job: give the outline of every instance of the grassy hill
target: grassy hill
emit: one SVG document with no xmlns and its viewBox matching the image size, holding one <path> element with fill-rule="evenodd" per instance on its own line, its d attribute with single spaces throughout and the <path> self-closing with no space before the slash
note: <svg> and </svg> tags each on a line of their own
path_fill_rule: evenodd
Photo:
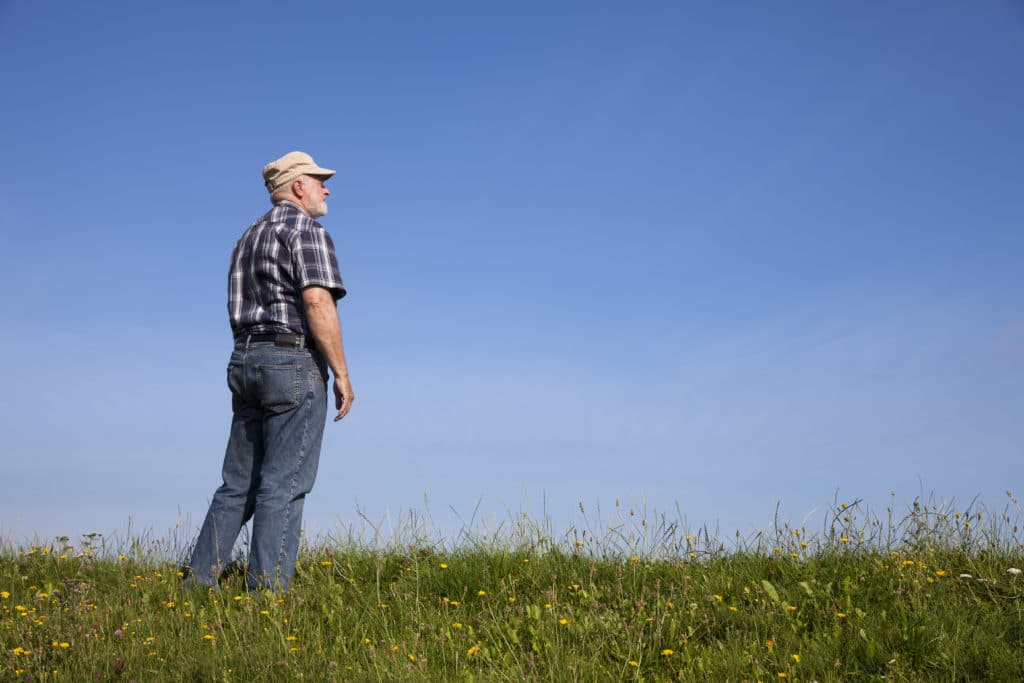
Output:
<svg viewBox="0 0 1024 683">
<path fill-rule="evenodd" d="M 168 541 L 137 538 L 114 544 L 95 534 L 74 543 L 68 539 L 0 550 L 0 680 L 71 681 L 524 681 L 677 681 L 1024 681 L 1024 567 L 1016 501 L 1001 513 L 918 504 L 899 520 L 875 518 L 855 504 L 837 504 L 822 530 L 811 532 L 785 524 L 727 545 L 705 532 L 690 533 L 663 517 L 623 510 L 599 537 L 574 528 L 554 539 L 544 525 L 520 518 L 487 539 L 464 532 L 456 543 L 428 542 L 414 532 L 382 544 L 327 540 L 303 549 L 294 586 L 288 593 L 247 592 L 238 572 L 227 572 L 218 591 L 182 588 Z"/>
</svg>

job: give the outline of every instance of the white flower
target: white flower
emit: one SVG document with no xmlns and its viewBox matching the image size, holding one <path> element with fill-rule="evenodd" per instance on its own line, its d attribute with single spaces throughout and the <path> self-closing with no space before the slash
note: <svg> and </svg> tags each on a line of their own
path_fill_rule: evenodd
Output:
<svg viewBox="0 0 1024 683">
<path fill-rule="evenodd" d="M 1014 567 L 1012 567 L 1007 569 L 1007 573 L 1008 573 L 1015 576 L 1021 574 L 1022 570 L 1018 568 Z"/>
</svg>

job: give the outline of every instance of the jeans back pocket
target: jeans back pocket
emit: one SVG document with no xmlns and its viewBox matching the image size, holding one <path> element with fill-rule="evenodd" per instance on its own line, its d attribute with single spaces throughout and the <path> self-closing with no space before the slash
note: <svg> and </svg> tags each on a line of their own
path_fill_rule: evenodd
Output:
<svg viewBox="0 0 1024 683">
<path fill-rule="evenodd" d="M 297 407 L 301 401 L 302 387 L 302 366 L 297 364 L 267 364 L 256 366 L 257 379 L 260 389 L 260 400 L 263 408 L 275 413 L 284 413 Z"/>
</svg>

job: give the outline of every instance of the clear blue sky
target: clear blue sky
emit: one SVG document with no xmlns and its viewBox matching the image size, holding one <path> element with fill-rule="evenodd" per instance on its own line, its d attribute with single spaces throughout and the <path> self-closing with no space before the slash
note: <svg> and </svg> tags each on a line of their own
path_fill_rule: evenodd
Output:
<svg viewBox="0 0 1024 683">
<path fill-rule="evenodd" d="M 84 3 L 0 1 L 0 59 L 3 65 L 0 190 L 3 253 L 0 350 L 1 530 L 14 537 L 123 529 L 129 520 L 160 535 L 184 517 L 185 537 L 199 525 L 217 481 L 231 411 L 223 374 L 231 344 L 225 304 L 227 262 L 233 242 L 269 204 L 259 174 L 265 162 L 296 148 L 337 169 L 327 218 L 349 292 L 340 307 L 357 402 L 348 419 L 327 427 L 318 482 L 305 507 L 310 532 L 324 532 L 358 521 L 357 508 L 374 520 L 429 503 L 441 526 L 452 524 L 450 510 L 500 521 L 511 511 L 548 512 L 561 530 L 576 519 L 577 504 L 610 508 L 617 497 L 732 531 L 767 527 L 777 506 L 796 523 L 834 498 L 905 504 L 919 493 L 1002 504 L 1004 489 L 1021 491 L 1024 450 L 1024 7 L 1018 2 L 698 2 Z"/>
</svg>

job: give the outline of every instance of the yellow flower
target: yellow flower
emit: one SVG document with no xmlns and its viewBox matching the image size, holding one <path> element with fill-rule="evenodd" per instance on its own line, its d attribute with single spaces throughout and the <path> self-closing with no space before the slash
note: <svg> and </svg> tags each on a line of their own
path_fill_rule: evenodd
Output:
<svg viewBox="0 0 1024 683">
<path fill-rule="evenodd" d="M 639 663 L 635 660 L 630 660 L 628 663 L 629 666 L 634 667 L 639 667 Z"/>
<path fill-rule="evenodd" d="M 839 619 L 844 619 L 848 616 L 845 613 L 841 612 L 837 612 L 835 616 Z"/>
<path fill-rule="evenodd" d="M 800 655 L 795 653 L 791 655 L 791 657 L 795 663 L 799 663 L 800 661 Z"/>
<path fill-rule="evenodd" d="M 545 609 L 548 610 L 552 609 L 552 607 L 551 603 L 545 603 L 544 606 Z"/>
<path fill-rule="evenodd" d="M 766 648 L 771 649 L 775 646 L 775 642 L 770 639 L 765 641 L 765 644 Z"/>
<path fill-rule="evenodd" d="M 844 536 L 840 538 L 840 542 L 843 543 L 849 543 L 850 541 L 850 539 L 849 538 Z"/>
<path fill-rule="evenodd" d="M 777 676 L 781 679 L 787 679 L 789 675 L 785 672 L 778 672 Z"/>
<path fill-rule="evenodd" d="M 738 610 L 738 608 L 734 606 L 729 606 L 729 610 L 732 612 L 737 612 Z"/>
<path fill-rule="evenodd" d="M 674 654 L 674 650 L 666 648 L 661 651 L 661 655 L 664 656 L 669 656 L 673 654 Z"/>
<path fill-rule="evenodd" d="M 487 592 L 483 590 L 479 590 L 477 594 L 477 595 L 481 597 L 486 596 Z"/>
<path fill-rule="evenodd" d="M 629 562 L 634 563 L 639 562 L 640 559 L 639 556 L 634 555 L 629 558 Z"/>
<path fill-rule="evenodd" d="M 320 562 L 321 566 L 332 566 L 333 563 L 331 561 L 327 560 L 323 561 Z"/>
<path fill-rule="evenodd" d="M 204 640 L 212 641 L 215 640 L 215 636 L 214 636 L 210 634 L 204 634 L 203 637 Z"/>
<path fill-rule="evenodd" d="M 569 622 L 570 621 L 566 618 L 560 618 L 559 620 L 559 624 L 563 625 L 567 625 Z"/>
<path fill-rule="evenodd" d="M 718 602 L 722 602 L 724 597 L 718 594 L 714 594 L 712 597 L 714 601 Z"/>
<path fill-rule="evenodd" d="M 947 572 L 944 570 L 938 570 L 934 573 L 939 577 L 943 577 L 947 576 Z"/>
<path fill-rule="evenodd" d="M 416 660 L 416 656 L 413 654 L 408 654 L 408 658 L 410 662 L 415 662 Z"/>
<path fill-rule="evenodd" d="M 455 600 L 452 600 L 448 603 L 452 606 L 456 606 L 456 607 L 460 605 L 460 602 Z"/>
<path fill-rule="evenodd" d="M 241 595 L 237 595 L 233 598 L 235 602 L 243 600 Z"/>
<path fill-rule="evenodd" d="M 10 595 L 11 594 L 7 591 L 0 591 L 0 598 L 5 599 L 9 599 Z"/>
<path fill-rule="evenodd" d="M 446 569 L 448 568 L 448 564 L 442 562 L 439 566 L 442 569 Z"/>
<path fill-rule="evenodd" d="M 62 649 L 66 649 L 70 647 L 70 644 L 67 642 L 61 642 L 58 646 Z"/>
<path fill-rule="evenodd" d="M 285 637 L 286 641 L 295 641 L 297 640 L 297 636 L 293 635 L 289 635 Z"/>
<path fill-rule="evenodd" d="M 788 605 L 786 609 L 790 612 L 795 612 L 797 609 L 797 607 L 792 605 Z"/>
<path fill-rule="evenodd" d="M 467 651 L 467 657 L 471 657 L 478 651 L 479 647 L 478 645 L 472 645 Z"/>
<path fill-rule="evenodd" d="M 509 596 L 508 599 L 508 603 L 511 604 L 515 603 L 516 599 L 514 596 Z"/>
<path fill-rule="evenodd" d="M 463 624 L 459 622 L 454 622 L 452 625 L 453 628 L 457 629 L 461 629 L 463 626 Z"/>
</svg>

